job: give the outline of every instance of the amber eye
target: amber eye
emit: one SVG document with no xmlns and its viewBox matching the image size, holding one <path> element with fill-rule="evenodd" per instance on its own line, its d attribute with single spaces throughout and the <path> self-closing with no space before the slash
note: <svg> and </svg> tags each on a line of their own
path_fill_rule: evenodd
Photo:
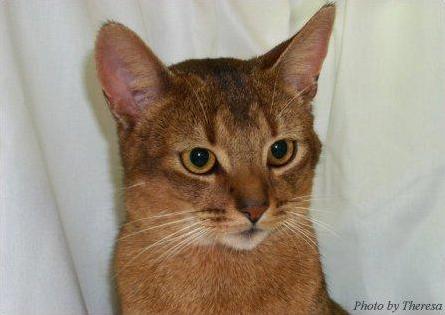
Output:
<svg viewBox="0 0 445 315">
<path fill-rule="evenodd" d="M 296 146 L 294 141 L 287 139 L 283 139 L 277 141 L 273 143 L 269 149 L 268 154 L 268 165 L 276 167 L 282 166 L 289 162 L 294 156 Z"/>
<path fill-rule="evenodd" d="M 198 174 L 204 174 L 210 172 L 216 164 L 216 157 L 212 152 L 207 149 L 203 148 L 193 148 L 193 149 L 185 151 L 181 154 L 181 159 L 183 164 L 187 170 L 193 173 Z"/>
</svg>

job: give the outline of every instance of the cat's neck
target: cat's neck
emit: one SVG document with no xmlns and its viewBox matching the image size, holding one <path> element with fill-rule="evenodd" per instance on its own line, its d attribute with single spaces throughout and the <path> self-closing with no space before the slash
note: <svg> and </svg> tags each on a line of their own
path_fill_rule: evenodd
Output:
<svg viewBox="0 0 445 315">
<path fill-rule="evenodd" d="M 133 297 L 143 296 L 151 303 L 158 300 L 160 309 L 165 305 L 173 302 L 181 292 L 187 292 L 177 307 L 193 307 L 195 301 L 187 301 L 199 295 L 206 303 L 218 305 L 223 297 L 218 295 L 223 293 L 228 296 L 232 296 L 230 302 L 234 305 L 243 305 L 251 300 L 251 297 L 261 292 L 270 296 L 270 301 L 277 297 L 273 296 L 279 287 L 283 296 L 311 296 L 317 294 L 318 290 L 324 287 L 324 281 L 320 263 L 318 250 L 312 242 L 300 236 L 283 233 L 275 233 L 253 250 L 245 251 L 236 250 L 220 245 L 192 246 L 173 257 L 162 257 L 162 250 L 156 250 L 146 253 L 128 265 L 137 250 L 128 256 L 128 244 L 118 244 L 117 254 L 120 258 L 116 263 L 120 278 L 128 285 L 121 285 L 119 289 L 121 297 L 131 303 Z M 133 241 L 139 249 L 141 244 L 137 241 Z M 312 228 L 307 228 L 306 233 L 313 232 Z"/>
</svg>

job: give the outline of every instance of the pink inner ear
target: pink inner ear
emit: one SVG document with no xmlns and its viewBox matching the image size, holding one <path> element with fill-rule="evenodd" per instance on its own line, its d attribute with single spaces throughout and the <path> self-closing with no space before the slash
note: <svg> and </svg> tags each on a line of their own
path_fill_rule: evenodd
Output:
<svg viewBox="0 0 445 315">
<path fill-rule="evenodd" d="M 109 101 L 110 109 L 118 121 L 123 123 L 128 126 L 135 123 L 143 107 L 147 106 L 159 97 L 166 76 L 164 74 L 167 70 L 159 60 L 136 34 L 121 24 L 111 22 L 103 26 L 98 36 L 96 43 L 96 57 L 97 73 L 103 89 Z"/>
<path fill-rule="evenodd" d="M 110 75 L 108 79 L 107 85 L 105 92 L 108 96 L 107 89 L 113 90 L 113 93 L 109 95 L 115 95 L 116 100 L 110 99 L 111 103 L 116 105 L 114 111 L 116 115 L 131 116 L 137 115 L 139 110 L 133 97 L 129 87 L 131 83 L 134 79 L 130 73 L 124 68 L 116 68 L 114 72 L 110 69 Z"/>
<path fill-rule="evenodd" d="M 96 61 L 98 65 L 98 75 L 105 93 L 109 99 L 111 110 L 115 116 L 132 116 L 137 114 L 138 109 L 130 91 L 131 82 L 134 80 L 134 76 L 128 71 L 123 61 L 121 60 L 114 47 L 108 43 L 104 43 L 104 45 L 99 46 L 96 55 Z"/>
<path fill-rule="evenodd" d="M 295 87 L 299 92 L 311 87 L 316 82 L 317 78 L 320 73 L 323 62 L 327 53 L 327 47 L 329 38 L 316 38 L 308 38 L 306 42 L 301 43 L 300 46 L 295 48 L 295 52 L 289 52 L 290 55 L 285 57 L 282 61 L 281 71 L 285 81 L 295 86 Z"/>
<path fill-rule="evenodd" d="M 317 12 L 297 34 L 292 39 L 275 64 L 287 86 L 292 90 L 303 91 L 312 89 L 315 85 L 317 78 L 320 73 L 322 65 L 327 53 L 330 36 L 332 31 L 335 14 L 335 7 L 331 6 L 325 6 Z"/>
</svg>

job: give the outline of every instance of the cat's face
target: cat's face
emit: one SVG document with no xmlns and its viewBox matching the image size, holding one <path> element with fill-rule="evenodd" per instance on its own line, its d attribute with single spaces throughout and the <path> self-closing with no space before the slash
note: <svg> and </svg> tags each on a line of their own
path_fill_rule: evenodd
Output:
<svg viewBox="0 0 445 315">
<path fill-rule="evenodd" d="M 218 244 L 238 249 L 253 249 L 277 229 L 292 226 L 305 215 L 314 175 L 314 169 L 320 153 L 320 143 L 314 131 L 310 103 L 316 91 L 316 82 L 332 28 L 333 13 L 328 11 L 310 21 L 300 33 L 262 57 L 246 61 L 231 59 L 191 60 L 166 68 L 131 31 L 118 24 L 107 24 L 99 35 L 96 53 L 99 76 L 112 111 L 118 123 L 127 190 L 126 203 L 130 221 L 137 221 L 141 230 L 146 229 L 160 237 L 187 235 L 183 238 L 201 245 Z"/>
<path fill-rule="evenodd" d="M 184 221 L 178 228 L 197 221 L 209 232 L 209 238 L 237 248 L 251 248 L 258 244 L 267 234 L 287 220 L 295 219 L 295 213 L 287 211 L 306 199 L 298 199 L 310 194 L 314 165 L 318 158 L 320 145 L 312 127 L 312 118 L 309 107 L 304 104 L 303 97 L 292 101 L 293 96 L 276 86 L 274 95 L 274 76 L 240 72 L 236 65 L 243 62 L 214 60 L 214 73 L 209 70 L 204 80 L 194 75 L 178 75 L 177 91 L 172 92 L 155 113 L 148 113 L 134 129 L 131 136 L 137 144 L 126 147 L 126 151 L 131 153 L 131 169 L 137 169 L 136 179 L 127 184 L 146 183 L 138 188 L 138 193 L 146 194 L 147 207 L 156 200 L 156 204 L 164 205 L 166 200 L 170 204 L 166 210 L 171 212 L 190 211 L 185 217 L 194 218 L 190 222 Z M 208 61 L 196 61 L 192 64 L 206 68 Z M 171 70 L 177 73 L 188 65 L 179 65 Z"/>
</svg>

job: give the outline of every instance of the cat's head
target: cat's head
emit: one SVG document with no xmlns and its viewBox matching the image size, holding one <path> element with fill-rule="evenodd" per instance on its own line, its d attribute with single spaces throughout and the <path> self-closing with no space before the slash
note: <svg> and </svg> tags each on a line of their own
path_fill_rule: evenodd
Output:
<svg viewBox="0 0 445 315">
<path fill-rule="evenodd" d="M 119 23 L 108 23 L 101 28 L 96 45 L 96 59 L 98 75 L 111 111 L 117 121 L 126 186 L 126 205 L 130 221 L 138 222 L 141 229 L 148 229 L 147 233 L 169 233 L 173 237 L 186 234 L 201 244 L 216 243 L 239 249 L 252 249 L 280 226 L 293 226 L 306 213 L 316 164 L 320 153 L 320 143 L 314 131 L 311 103 L 317 88 L 317 80 L 326 54 L 335 14 L 335 6 L 329 5 L 324 7 L 294 36 L 260 57 L 249 60 L 227 59 L 190 60 L 168 67 L 163 64 L 135 33 Z"/>
</svg>

